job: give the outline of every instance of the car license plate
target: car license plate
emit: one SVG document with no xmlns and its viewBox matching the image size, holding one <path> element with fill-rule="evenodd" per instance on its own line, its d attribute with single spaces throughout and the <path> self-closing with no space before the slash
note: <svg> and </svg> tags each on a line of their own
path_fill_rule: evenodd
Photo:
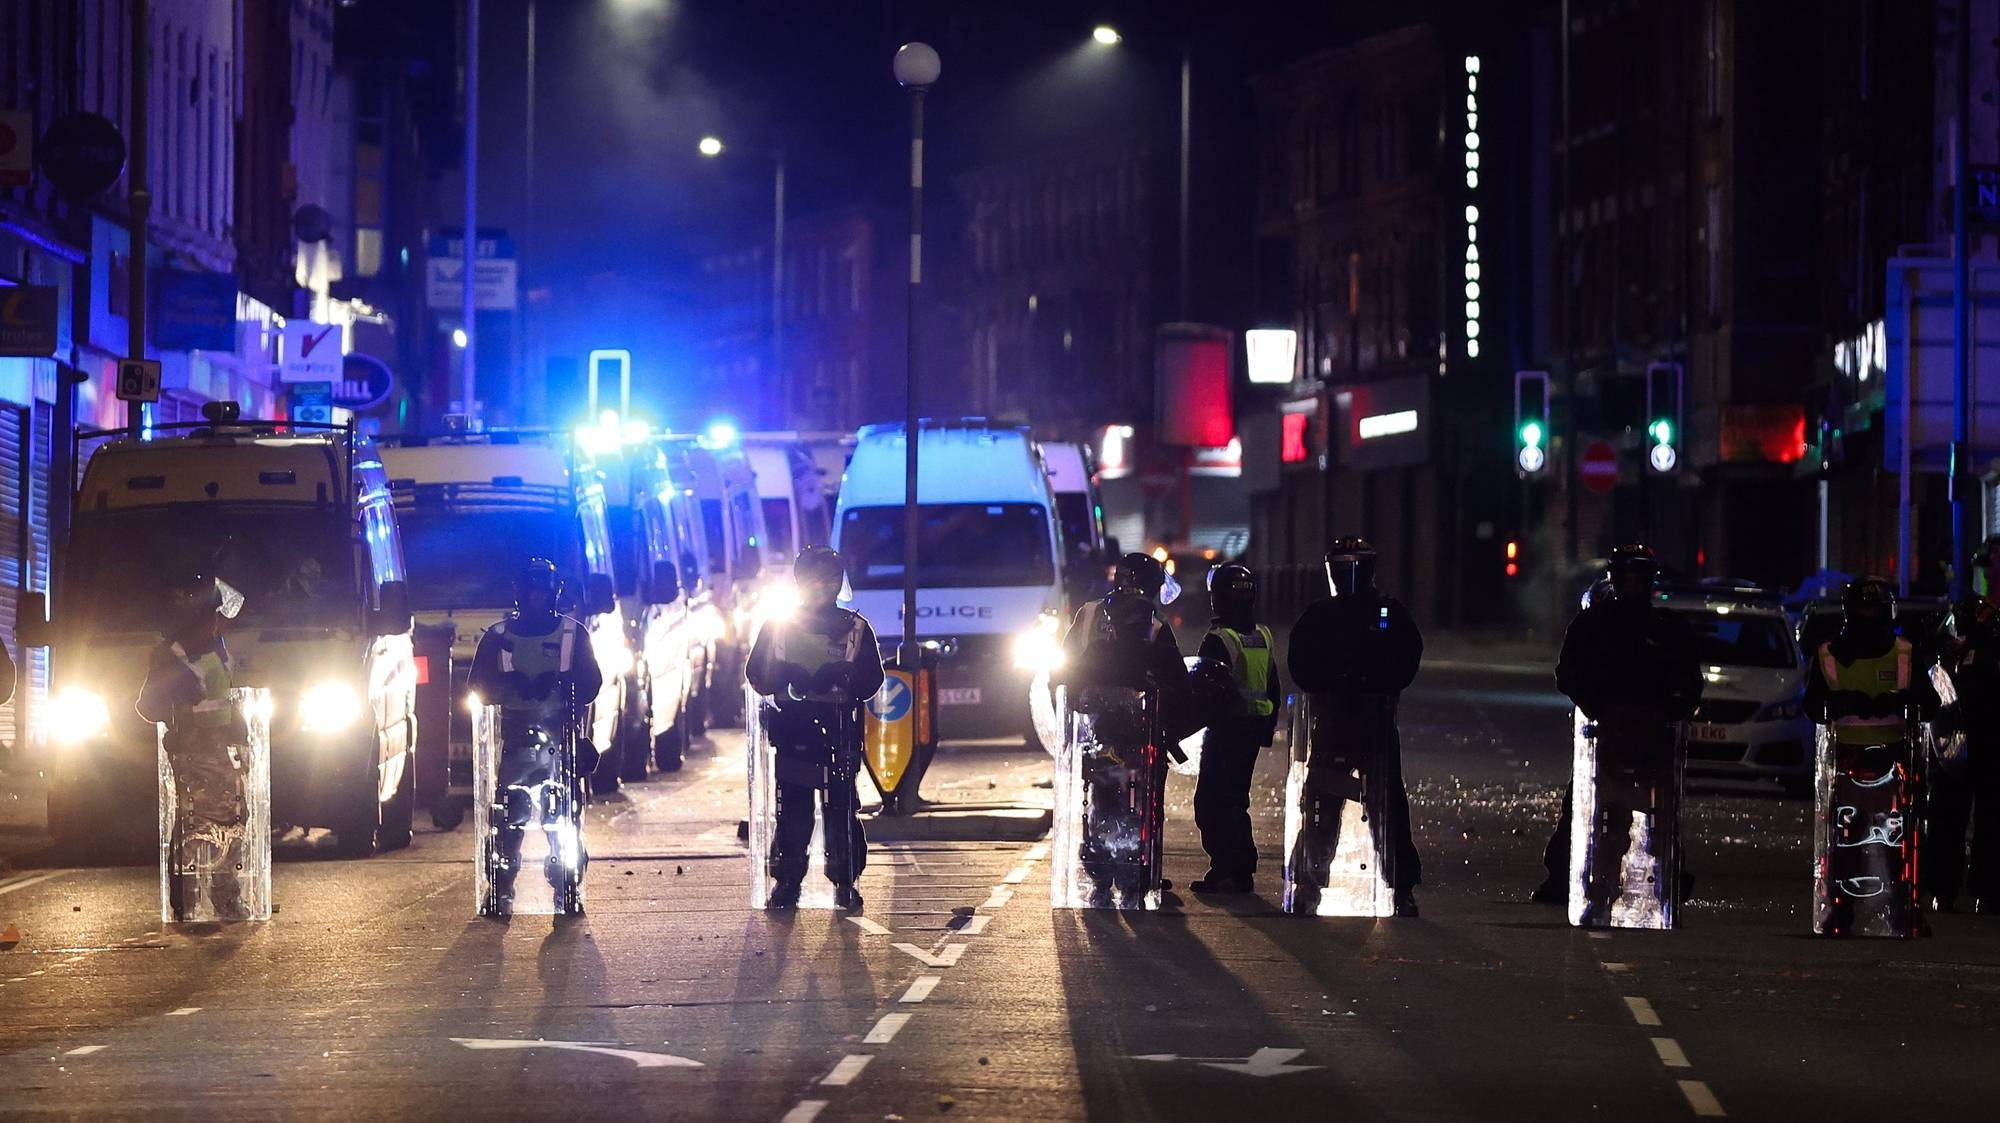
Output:
<svg viewBox="0 0 2000 1123">
<path fill-rule="evenodd" d="M 1695 723 L 1690 726 L 1690 739 L 1695 742 L 1708 743 L 1720 743 L 1728 741 L 1728 726 L 1710 723 Z"/>
<path fill-rule="evenodd" d="M 944 705 L 977 705 L 981 703 L 981 687 L 963 687 L 961 688 L 941 688 L 938 693 L 940 703 Z"/>
</svg>

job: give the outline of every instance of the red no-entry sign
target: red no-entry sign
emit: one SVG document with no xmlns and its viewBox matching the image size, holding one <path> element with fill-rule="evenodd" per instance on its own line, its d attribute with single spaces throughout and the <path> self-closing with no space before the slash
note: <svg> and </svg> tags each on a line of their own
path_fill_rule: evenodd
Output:
<svg viewBox="0 0 2000 1123">
<path fill-rule="evenodd" d="M 1609 494 L 1617 483 L 1618 467 L 1615 449 L 1607 441 L 1599 440 L 1591 443 L 1583 452 L 1578 471 L 1584 486 L 1594 494 Z"/>
</svg>

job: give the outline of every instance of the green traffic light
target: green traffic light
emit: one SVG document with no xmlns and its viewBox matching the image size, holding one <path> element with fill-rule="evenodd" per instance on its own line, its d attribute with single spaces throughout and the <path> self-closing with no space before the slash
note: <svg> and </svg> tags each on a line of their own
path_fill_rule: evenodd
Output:
<svg viewBox="0 0 2000 1123">
<path fill-rule="evenodd" d="M 1528 448 L 1540 448 L 1544 435 L 1542 424 L 1536 421 L 1529 421 L 1522 425 L 1519 435 L 1522 445 Z"/>
<path fill-rule="evenodd" d="M 1668 445 L 1672 443 L 1673 429 L 1671 422 L 1665 419 L 1658 419 L 1651 425 L 1650 431 L 1656 443 L 1660 445 Z"/>
</svg>

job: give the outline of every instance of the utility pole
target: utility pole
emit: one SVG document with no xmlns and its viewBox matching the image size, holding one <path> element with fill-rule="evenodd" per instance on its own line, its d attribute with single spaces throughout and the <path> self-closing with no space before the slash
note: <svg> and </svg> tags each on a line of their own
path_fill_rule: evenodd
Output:
<svg viewBox="0 0 2000 1123">
<path fill-rule="evenodd" d="M 777 414 L 772 419 L 781 429 L 793 422 L 790 412 L 793 400 L 790 381 L 784 375 L 783 324 L 784 316 L 785 202 L 786 178 L 785 156 L 782 148 L 775 151 L 771 327 L 772 381 L 781 398 Z"/>
<path fill-rule="evenodd" d="M 1958 0 L 1956 7 L 1956 69 L 1957 81 L 1953 147 L 1954 277 L 1954 426 L 1949 468 L 1949 489 L 1952 512 L 1951 596 L 1960 601 L 1969 595 L 1969 547 L 1973 535 L 1967 523 L 1977 509 L 1967 498 L 1977 493 L 1972 471 L 1970 437 L 1972 402 L 1969 232 L 1968 228 L 1969 162 L 1971 95 L 1971 0 Z"/>
<path fill-rule="evenodd" d="M 480 0 L 466 0 L 465 136 L 464 141 L 464 211 L 462 257 L 462 313 L 465 342 L 462 352 L 462 410 L 470 422 L 477 416 L 476 350 L 477 170 L 478 138 Z"/>
<path fill-rule="evenodd" d="M 1180 69 L 1178 188 L 1178 300 L 1177 319 L 1185 323 L 1190 315 L 1191 292 L 1190 203 L 1191 171 L 1191 44 L 1184 37 Z"/>
<path fill-rule="evenodd" d="M 147 351 L 147 249 L 151 199 L 148 180 L 148 94 L 150 47 L 150 0 L 132 0 L 129 7 L 131 56 L 129 66 L 131 87 L 128 129 L 130 159 L 127 168 L 128 198 L 128 359 L 145 360 Z M 127 425 L 136 435 L 144 426 L 145 403 L 127 402 Z"/>
</svg>

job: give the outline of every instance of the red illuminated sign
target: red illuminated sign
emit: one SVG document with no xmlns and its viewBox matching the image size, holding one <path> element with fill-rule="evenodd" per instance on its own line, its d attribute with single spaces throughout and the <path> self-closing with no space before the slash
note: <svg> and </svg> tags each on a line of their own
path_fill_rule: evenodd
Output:
<svg viewBox="0 0 2000 1123">
<path fill-rule="evenodd" d="M 1303 412 L 1285 414 L 1281 416 L 1281 433 L 1280 462 L 1288 464 L 1305 462 L 1308 458 L 1307 434 L 1310 415 Z"/>
</svg>

